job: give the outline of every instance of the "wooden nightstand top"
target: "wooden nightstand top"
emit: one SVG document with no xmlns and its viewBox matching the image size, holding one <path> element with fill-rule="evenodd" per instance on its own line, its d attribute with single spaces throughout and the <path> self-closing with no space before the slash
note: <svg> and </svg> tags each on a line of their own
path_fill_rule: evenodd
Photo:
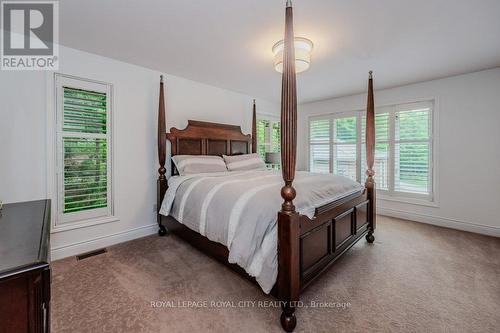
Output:
<svg viewBox="0 0 500 333">
<path fill-rule="evenodd" d="M 35 201 L 5 204 L 0 212 L 0 279 L 25 271 L 42 268 L 49 265 L 49 250 L 50 200 L 39 200 Z"/>
</svg>

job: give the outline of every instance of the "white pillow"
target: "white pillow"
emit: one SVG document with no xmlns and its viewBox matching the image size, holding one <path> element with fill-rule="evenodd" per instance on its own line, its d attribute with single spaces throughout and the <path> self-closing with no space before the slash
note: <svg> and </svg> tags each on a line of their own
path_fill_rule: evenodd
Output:
<svg viewBox="0 0 500 333">
<path fill-rule="evenodd" d="M 220 156 L 202 155 L 177 155 L 172 157 L 172 159 L 180 175 L 184 175 L 200 173 L 223 172 L 227 171 L 226 165 L 224 161 Z"/>
<path fill-rule="evenodd" d="M 231 156 L 223 155 L 224 160 L 229 171 L 249 170 L 260 169 L 265 169 L 265 163 L 257 153 L 251 154 L 237 155 Z"/>
</svg>

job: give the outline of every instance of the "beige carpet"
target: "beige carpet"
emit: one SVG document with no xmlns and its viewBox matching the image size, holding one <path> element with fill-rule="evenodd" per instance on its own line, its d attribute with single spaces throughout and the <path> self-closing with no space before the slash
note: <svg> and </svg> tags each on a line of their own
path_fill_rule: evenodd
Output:
<svg viewBox="0 0 500 333">
<path fill-rule="evenodd" d="M 297 332 L 500 332 L 500 239 L 380 216 L 374 246 L 361 241 L 303 294 L 304 305 L 310 305 L 314 302 L 332 302 L 329 308 L 301 308 L 297 310 L 298 323 Z M 240 301 L 274 301 L 271 297 L 265 295 L 254 285 L 174 236 L 163 237 L 151 236 L 111 247 L 108 253 L 80 261 L 70 258 L 53 263 L 52 333 L 74 332 L 282 332 L 278 320 L 281 309 L 270 307 L 238 307 Z M 218 305 L 230 306 L 232 300 L 234 307 L 219 308 L 210 306 L 212 301 L 222 301 Z M 163 307 L 151 307 L 151 301 L 163 301 Z M 172 306 L 189 306 L 188 302 L 199 302 L 197 308 Z"/>
</svg>

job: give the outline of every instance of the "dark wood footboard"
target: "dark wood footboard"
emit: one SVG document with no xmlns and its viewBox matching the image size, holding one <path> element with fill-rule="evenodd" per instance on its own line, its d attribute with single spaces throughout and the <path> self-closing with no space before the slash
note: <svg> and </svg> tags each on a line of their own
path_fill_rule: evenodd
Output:
<svg viewBox="0 0 500 333">
<path fill-rule="evenodd" d="M 300 255 L 299 259 L 300 265 L 300 287 L 302 291 L 305 288 L 337 259 L 368 232 L 369 220 L 368 210 L 370 203 L 366 191 L 361 194 L 358 193 L 316 209 L 316 215 L 311 219 L 303 215 L 300 216 Z"/>
<path fill-rule="evenodd" d="M 296 249 L 287 249 L 291 253 L 298 253 L 289 259 L 294 261 L 296 266 L 296 279 L 293 279 L 294 288 L 290 288 L 278 280 L 270 294 L 280 299 L 279 290 L 294 290 L 298 297 L 303 290 L 324 271 L 329 267 L 368 232 L 371 224 L 369 212 L 370 201 L 367 189 L 362 193 L 357 193 L 327 204 L 316 209 L 315 216 L 311 219 L 304 215 L 298 215 L 298 232 L 297 236 L 289 235 L 294 239 L 289 242 L 290 246 L 296 245 Z M 158 215 L 162 226 L 167 228 L 168 232 L 179 237 L 204 253 L 212 257 L 243 276 L 254 283 L 256 283 L 255 279 L 251 277 L 239 266 L 228 262 L 229 251 L 225 245 L 212 241 L 182 224 L 172 217 Z"/>
</svg>

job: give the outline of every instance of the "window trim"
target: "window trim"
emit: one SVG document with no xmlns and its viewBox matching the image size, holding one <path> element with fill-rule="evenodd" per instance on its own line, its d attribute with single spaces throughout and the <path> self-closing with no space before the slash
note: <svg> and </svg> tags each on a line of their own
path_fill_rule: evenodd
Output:
<svg viewBox="0 0 500 333">
<path fill-rule="evenodd" d="M 113 112 L 114 108 L 114 88 L 112 83 L 105 82 L 59 73 L 48 73 L 46 77 L 47 87 L 47 160 L 47 197 L 52 198 L 51 205 L 53 213 L 51 217 L 51 232 L 54 233 L 86 227 L 106 223 L 118 221 L 119 219 L 115 214 L 115 180 L 114 145 L 115 141 L 114 120 Z M 74 214 L 75 219 L 67 220 L 62 219 L 61 200 L 62 194 L 60 185 L 60 177 L 58 169 L 62 153 L 62 139 L 62 131 L 60 131 L 60 122 L 62 119 L 61 102 L 58 98 L 64 82 L 71 82 L 79 88 L 91 90 L 96 90 L 96 86 L 106 87 L 105 91 L 108 95 L 107 131 L 106 138 L 109 140 L 108 145 L 108 167 L 107 171 L 109 179 L 108 198 L 108 207 L 105 208 L 106 213 L 99 216 L 92 216 L 89 214 Z M 83 211 L 77 213 L 87 213 Z"/>
<path fill-rule="evenodd" d="M 390 170 L 389 175 L 389 190 L 385 190 L 377 189 L 378 199 L 385 201 L 390 201 L 435 207 L 439 207 L 438 184 L 438 170 L 437 150 L 439 138 L 437 134 L 439 102 L 437 97 L 433 97 L 380 104 L 375 107 L 375 114 L 389 112 L 389 136 L 388 140 L 389 148 L 389 156 L 388 161 Z M 394 114 L 398 111 L 404 110 L 405 105 L 431 105 L 431 110 L 429 120 L 429 140 L 423 142 L 429 142 L 429 172 L 430 194 L 409 193 L 398 191 L 394 191 L 395 163 L 394 149 L 395 145 L 395 118 Z M 349 111 L 332 112 L 319 114 L 312 114 L 307 116 L 307 170 L 311 170 L 310 160 L 311 158 L 311 151 L 310 122 L 316 120 L 330 120 L 330 135 L 329 139 L 330 151 L 330 173 L 333 173 L 333 146 L 332 142 L 333 128 L 333 119 L 338 118 L 347 117 L 357 115 L 357 133 L 361 133 L 361 121 L 365 108 L 358 109 Z M 357 158 L 357 178 L 359 182 L 364 183 L 364 178 L 361 171 L 361 157 Z M 357 156 L 361 156 L 362 140 L 361 135 L 358 135 L 357 142 Z"/>
</svg>

